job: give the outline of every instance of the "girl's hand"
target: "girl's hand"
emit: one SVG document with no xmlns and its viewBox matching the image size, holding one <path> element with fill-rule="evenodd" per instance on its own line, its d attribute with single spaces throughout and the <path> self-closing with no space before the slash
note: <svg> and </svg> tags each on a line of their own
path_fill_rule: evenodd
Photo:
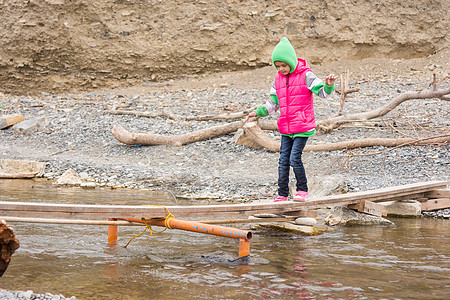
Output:
<svg viewBox="0 0 450 300">
<path fill-rule="evenodd" d="M 251 117 L 255 117 L 257 116 L 256 112 L 250 112 L 246 118 L 244 122 L 245 123 L 247 123 Z"/>
<path fill-rule="evenodd" d="M 335 75 L 333 74 L 328 75 L 325 79 L 325 82 L 326 84 L 331 86 L 332 85 L 335 83 L 336 79 Z"/>
</svg>

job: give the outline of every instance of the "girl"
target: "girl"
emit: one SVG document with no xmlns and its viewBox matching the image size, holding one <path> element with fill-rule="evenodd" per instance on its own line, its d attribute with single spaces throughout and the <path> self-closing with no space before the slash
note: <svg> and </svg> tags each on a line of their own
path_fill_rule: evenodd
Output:
<svg viewBox="0 0 450 300">
<path fill-rule="evenodd" d="M 314 75 L 305 60 L 298 58 L 293 47 L 285 36 L 275 47 L 272 54 L 272 62 L 278 71 L 271 89 L 270 95 L 271 99 L 248 115 L 245 122 L 251 117 L 263 117 L 272 114 L 279 109 L 280 115 L 277 122 L 279 130 L 282 136 L 278 172 L 278 196 L 274 201 L 287 201 L 289 194 L 289 174 L 291 165 L 295 174 L 297 194 L 292 199 L 296 201 L 306 201 L 309 196 L 305 171 L 301 157 L 304 148 L 309 137 L 315 135 L 315 120 L 313 104 L 313 93 L 324 99 L 334 91 L 336 78 L 333 73 L 326 77 L 325 83 Z"/>
</svg>

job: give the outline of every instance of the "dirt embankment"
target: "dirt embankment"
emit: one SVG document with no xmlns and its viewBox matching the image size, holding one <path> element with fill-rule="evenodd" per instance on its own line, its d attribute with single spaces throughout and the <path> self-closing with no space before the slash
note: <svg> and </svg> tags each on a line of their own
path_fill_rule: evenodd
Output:
<svg viewBox="0 0 450 300">
<path fill-rule="evenodd" d="M 343 59 L 361 59 L 370 57 L 407 58 L 425 57 L 441 50 L 448 46 L 449 11 L 450 3 L 446 0 L 395 1 L 391 0 L 369 1 L 256 1 L 190 1 L 90 0 L 0 0 L 1 21 L 0 26 L 0 68 L 1 92 L 17 94 L 30 94 L 42 92 L 63 92 L 104 87 L 130 86 L 146 81 L 164 80 L 185 75 L 223 71 L 252 69 L 269 65 L 272 48 L 282 36 L 287 36 L 295 46 L 299 55 L 309 60 L 313 64 L 324 64 Z"/>
</svg>

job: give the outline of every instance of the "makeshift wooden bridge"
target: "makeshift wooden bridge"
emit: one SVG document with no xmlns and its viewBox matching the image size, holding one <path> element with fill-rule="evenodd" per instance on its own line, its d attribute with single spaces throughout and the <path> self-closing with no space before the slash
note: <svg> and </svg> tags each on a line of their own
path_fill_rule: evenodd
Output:
<svg viewBox="0 0 450 300">
<path fill-rule="evenodd" d="M 114 244 L 117 240 L 117 226 L 141 225 L 166 227 L 170 229 L 178 229 L 239 239 L 239 257 L 249 255 L 249 243 L 253 234 L 249 231 L 214 225 L 212 224 L 229 223 L 269 222 L 285 221 L 292 217 L 305 216 L 308 210 L 336 206 L 348 206 L 363 212 L 381 216 L 383 212 L 382 206 L 377 202 L 394 201 L 409 199 L 415 199 L 421 202 L 423 211 L 450 207 L 450 190 L 446 190 L 449 181 L 432 181 L 352 193 L 321 197 L 305 202 L 265 202 L 238 204 L 208 205 L 176 206 L 152 206 L 146 205 L 138 206 L 116 205 L 86 205 L 16 202 L 0 202 L 0 219 L 11 222 L 48 223 L 63 224 L 109 225 L 108 242 Z M 214 218 L 253 216 L 263 214 L 275 214 L 280 218 L 264 218 L 248 219 L 183 221 L 175 218 Z"/>
</svg>

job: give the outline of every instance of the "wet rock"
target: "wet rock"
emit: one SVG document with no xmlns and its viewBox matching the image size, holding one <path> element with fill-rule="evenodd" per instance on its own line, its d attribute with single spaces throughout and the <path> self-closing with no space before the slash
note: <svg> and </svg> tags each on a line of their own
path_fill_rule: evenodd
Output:
<svg viewBox="0 0 450 300">
<path fill-rule="evenodd" d="M 82 182 L 80 185 L 81 188 L 88 189 L 95 189 L 97 185 L 95 182 Z"/>
<path fill-rule="evenodd" d="M 408 200 L 404 201 L 395 201 L 380 203 L 384 205 L 387 212 L 388 216 L 407 217 L 420 217 L 421 215 L 421 207 L 422 207 L 420 202 L 415 200 Z"/>
<path fill-rule="evenodd" d="M 266 228 L 279 231 L 285 231 L 302 235 L 310 236 L 314 236 L 322 234 L 328 230 L 326 227 L 306 226 L 299 225 L 289 222 L 278 222 L 276 223 L 260 224 L 258 227 Z"/>
<path fill-rule="evenodd" d="M 311 198 L 332 195 L 347 193 L 348 191 L 348 186 L 345 180 L 342 176 L 334 175 L 328 176 L 313 176 L 308 179 L 308 185 L 310 196 Z"/>
<path fill-rule="evenodd" d="M 69 169 L 56 180 L 55 184 L 58 185 L 63 185 L 80 186 L 82 183 L 81 177 L 78 175 L 76 173 L 73 169 Z"/>
<path fill-rule="evenodd" d="M 54 295 L 49 293 L 41 294 L 37 294 L 32 292 L 34 291 L 29 290 L 25 292 L 23 291 L 13 291 L 1 290 L 0 288 L 0 299 L 17 300 L 41 299 L 50 300 L 55 300 L 57 299 L 62 300 L 67 299 L 74 300 L 78 300 L 73 296 L 69 298 L 66 298 L 62 295 Z"/>
<path fill-rule="evenodd" d="M 0 161 L 0 173 L 17 174 L 31 174 L 38 177 L 43 175 L 45 168 L 46 164 L 43 162 L 24 160 L 2 159 Z"/>
<path fill-rule="evenodd" d="M 0 278 L 4 274 L 11 260 L 11 257 L 16 250 L 21 246 L 17 238 L 14 234 L 13 229 L 6 224 L 7 223 L 0 219 Z"/>
<path fill-rule="evenodd" d="M 300 218 L 295 219 L 295 224 L 300 225 L 313 226 L 317 224 L 317 222 L 315 218 L 304 217 L 300 217 Z"/>
<path fill-rule="evenodd" d="M 351 225 L 395 225 L 394 223 L 384 218 L 356 212 L 346 207 L 342 206 L 337 206 L 332 208 L 329 214 L 325 216 L 324 221 L 326 225 L 333 226 L 340 225 L 338 226 Z"/>
<path fill-rule="evenodd" d="M 450 218 L 450 208 L 444 208 L 446 209 L 442 209 L 433 211 L 426 211 L 422 213 L 425 217 L 441 218 L 448 219 Z"/>
</svg>

